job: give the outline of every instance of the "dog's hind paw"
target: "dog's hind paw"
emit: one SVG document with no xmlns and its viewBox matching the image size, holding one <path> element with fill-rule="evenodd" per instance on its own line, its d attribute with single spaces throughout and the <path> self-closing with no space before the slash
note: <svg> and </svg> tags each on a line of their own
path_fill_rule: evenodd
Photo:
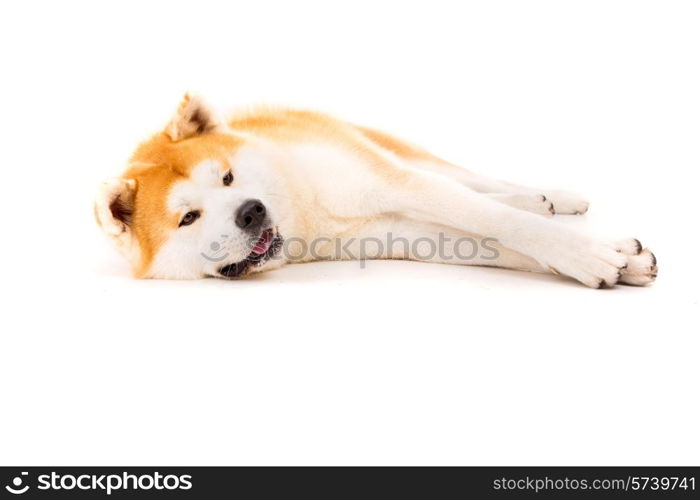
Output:
<svg viewBox="0 0 700 500">
<path fill-rule="evenodd" d="M 547 191 L 543 193 L 549 201 L 552 202 L 555 214 L 570 214 L 577 215 L 584 214 L 588 211 L 589 203 L 579 195 L 568 191 Z"/>
<path fill-rule="evenodd" d="M 555 212 L 553 204 L 545 195 L 539 194 L 491 194 L 490 197 L 500 202 L 521 210 L 549 217 L 553 216 Z"/>
<path fill-rule="evenodd" d="M 533 195 L 527 194 L 515 194 L 510 196 L 510 201 L 507 203 L 522 210 L 550 217 L 555 214 L 555 210 L 553 204 L 545 195 L 537 194 Z"/>
</svg>

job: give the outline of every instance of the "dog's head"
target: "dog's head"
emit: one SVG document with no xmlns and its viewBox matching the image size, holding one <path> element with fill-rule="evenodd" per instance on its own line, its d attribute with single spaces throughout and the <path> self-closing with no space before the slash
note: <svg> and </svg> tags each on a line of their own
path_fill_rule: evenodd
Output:
<svg viewBox="0 0 700 500">
<path fill-rule="evenodd" d="M 186 96 L 175 115 L 165 130 L 141 144 L 133 155 L 130 166 L 122 177 L 109 180 L 102 185 L 95 204 L 96 219 L 104 232 L 130 262 L 137 277 L 188 279 L 210 276 L 232 278 L 243 276 L 266 267 L 280 250 L 283 241 L 277 230 L 277 222 L 268 198 L 270 180 L 265 165 L 251 151 L 246 139 L 227 130 L 226 125 L 199 99 Z"/>
</svg>

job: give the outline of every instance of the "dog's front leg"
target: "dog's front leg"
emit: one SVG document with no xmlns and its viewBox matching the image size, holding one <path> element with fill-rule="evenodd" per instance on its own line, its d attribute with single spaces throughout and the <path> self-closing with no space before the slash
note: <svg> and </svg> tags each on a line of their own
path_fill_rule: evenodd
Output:
<svg viewBox="0 0 700 500">
<path fill-rule="evenodd" d="M 463 231 L 497 239 L 504 246 L 531 257 L 547 270 L 572 277 L 590 287 L 612 286 L 624 277 L 625 270 L 630 263 L 636 268 L 642 265 L 652 281 L 656 266 L 643 264 L 633 259 L 644 258 L 639 255 L 630 256 L 615 245 L 593 239 L 571 228 L 534 214 L 513 208 L 437 175 L 426 172 L 416 172 L 404 181 L 400 187 L 388 189 L 385 197 L 389 202 L 389 207 L 409 217 L 453 227 Z"/>
</svg>

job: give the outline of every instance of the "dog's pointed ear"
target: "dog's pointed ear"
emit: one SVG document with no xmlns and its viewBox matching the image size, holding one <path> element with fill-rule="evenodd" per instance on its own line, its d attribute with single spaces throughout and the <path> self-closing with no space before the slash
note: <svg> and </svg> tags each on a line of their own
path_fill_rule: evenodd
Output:
<svg viewBox="0 0 700 500">
<path fill-rule="evenodd" d="M 104 182 L 101 186 L 95 201 L 95 215 L 98 223 L 107 235 L 115 237 L 119 237 L 123 235 L 130 236 L 133 217 L 136 189 L 136 181 L 132 179 L 115 178 Z"/>
<path fill-rule="evenodd" d="M 174 142 L 192 137 L 214 132 L 221 131 L 225 128 L 224 124 L 213 110 L 199 97 L 186 94 L 179 106 L 175 115 L 166 128 L 165 132 Z"/>
</svg>

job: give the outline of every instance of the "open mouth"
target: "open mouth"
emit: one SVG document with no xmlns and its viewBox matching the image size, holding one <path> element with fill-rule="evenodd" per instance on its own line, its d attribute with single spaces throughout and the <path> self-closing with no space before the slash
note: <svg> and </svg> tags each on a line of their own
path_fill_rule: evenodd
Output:
<svg viewBox="0 0 700 500">
<path fill-rule="evenodd" d="M 238 262 L 221 267 L 218 272 L 222 276 L 231 279 L 245 275 L 252 267 L 259 267 L 263 265 L 272 258 L 279 253 L 283 243 L 283 237 L 278 233 L 276 228 L 266 228 L 255 242 L 249 255 L 244 259 Z"/>
</svg>

